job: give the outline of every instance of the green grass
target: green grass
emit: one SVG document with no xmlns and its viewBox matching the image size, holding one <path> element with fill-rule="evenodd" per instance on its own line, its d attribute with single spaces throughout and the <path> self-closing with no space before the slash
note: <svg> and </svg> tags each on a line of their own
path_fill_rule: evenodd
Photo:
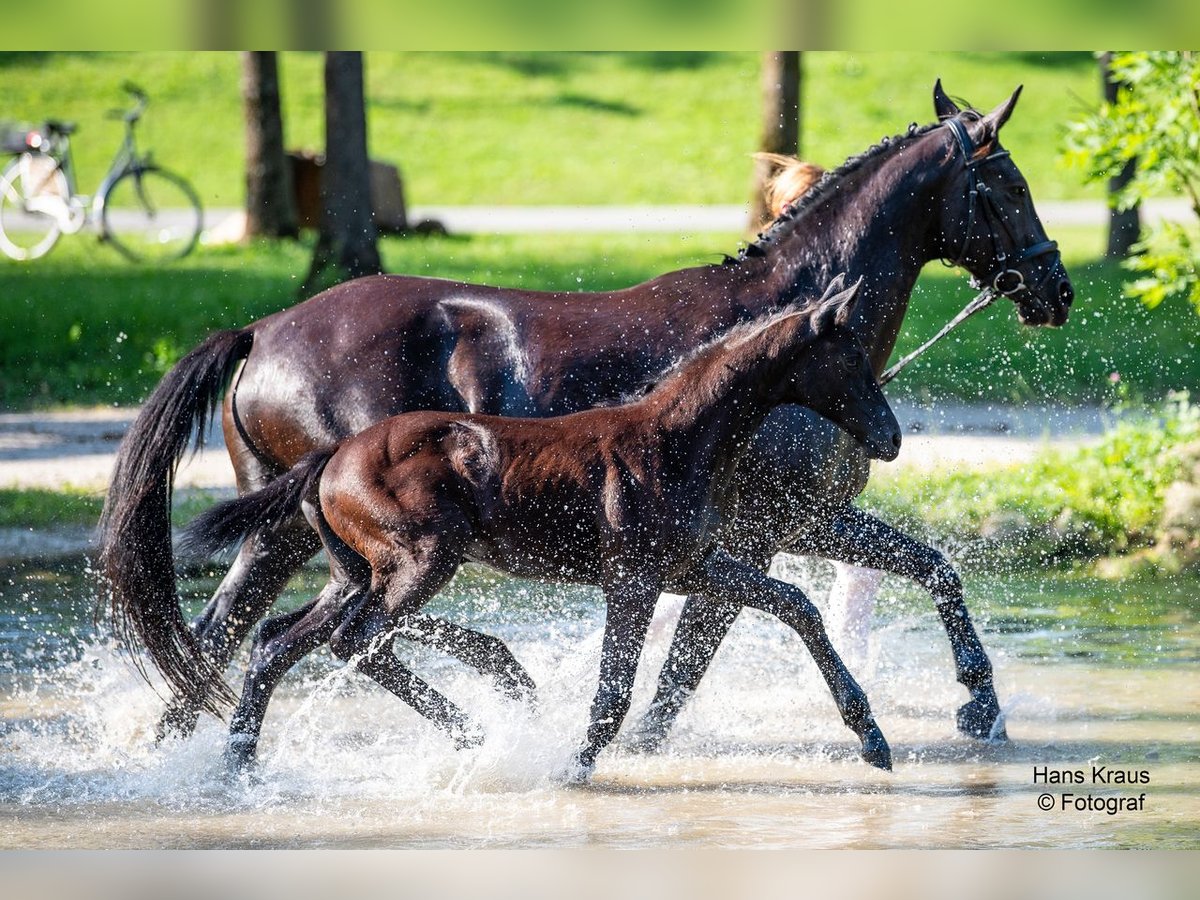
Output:
<svg viewBox="0 0 1200 900">
<path fill-rule="evenodd" d="M 60 490 L 0 488 L 0 528 L 46 529 L 69 526 L 94 525 L 101 511 L 102 499 L 98 494 L 70 488 Z"/>
<path fill-rule="evenodd" d="M 133 267 L 90 238 L 66 239 L 50 256 L 32 265 L 0 264 L 0 408 L 14 409 L 93 404 L 133 404 L 139 402 L 174 361 L 213 329 L 242 325 L 295 302 L 295 288 L 306 269 L 310 250 L 301 244 L 201 250 L 173 268 Z M 1079 294 L 1070 323 L 1059 331 L 1021 327 L 1006 300 L 969 322 L 907 369 L 888 390 L 892 397 L 958 398 L 966 400 L 1099 402 L 1111 398 L 1110 372 L 1118 370 L 1136 395 L 1153 400 L 1171 390 L 1200 384 L 1200 319 L 1183 303 L 1166 303 L 1152 312 L 1120 296 L 1120 271 L 1092 263 L 1099 238 L 1092 230 L 1065 229 L 1057 233 Z M 738 245 L 733 235 L 566 235 L 544 236 L 505 235 L 414 240 L 387 239 L 381 244 L 387 270 L 533 288 L 599 290 L 626 286 L 677 268 L 712 261 Z M 964 277 L 933 264 L 920 279 L 896 350 L 902 354 L 932 334 L 973 295 Z"/>
<path fill-rule="evenodd" d="M 756 53 L 369 53 L 367 59 L 370 153 L 401 165 L 410 204 L 479 204 L 740 203 L 747 199 L 759 125 L 759 59 Z M 1062 123 L 1099 95 L 1095 62 L 1087 53 L 812 52 L 806 54 L 802 154 L 829 167 L 913 122 L 932 121 L 931 85 L 940 75 L 950 93 L 964 95 L 985 109 L 1001 102 L 1018 83 L 1026 90 L 1004 137 L 1039 199 L 1101 196 L 1055 160 Z M 207 206 L 237 206 L 243 199 L 243 128 L 239 91 L 239 60 L 234 53 L 104 53 L 0 53 L 5 86 L 4 118 L 32 122 L 51 117 L 75 120 L 81 127 L 75 144 L 81 191 L 94 190 L 121 136 L 121 124 L 104 119 L 105 110 L 125 102 L 119 84 L 131 78 L 148 88 L 153 102 L 143 123 L 145 143 L 161 162 L 193 181 Z M 287 145 L 319 149 L 324 145 L 320 54 L 289 52 L 281 60 Z"/>
</svg>

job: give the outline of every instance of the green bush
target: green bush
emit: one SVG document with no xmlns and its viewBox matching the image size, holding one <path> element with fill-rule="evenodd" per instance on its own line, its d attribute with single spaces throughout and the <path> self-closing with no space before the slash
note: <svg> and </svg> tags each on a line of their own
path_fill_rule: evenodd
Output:
<svg viewBox="0 0 1200 900">
<path fill-rule="evenodd" d="M 1148 546 L 1154 541 L 1167 486 L 1180 476 L 1183 461 L 1173 449 L 1200 440 L 1200 407 L 1190 404 L 1186 394 L 1179 394 L 1155 414 L 1126 414 L 1095 444 L 1067 450 L 1049 450 L 1032 463 L 982 472 L 911 472 L 873 481 L 864 497 L 863 505 L 954 550 L 964 561 L 1041 563 L 1095 558 Z"/>
</svg>

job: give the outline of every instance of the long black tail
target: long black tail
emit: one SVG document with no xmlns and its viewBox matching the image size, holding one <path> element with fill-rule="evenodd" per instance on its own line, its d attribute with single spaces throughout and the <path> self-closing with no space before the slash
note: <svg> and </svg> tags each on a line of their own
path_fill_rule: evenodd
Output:
<svg viewBox="0 0 1200 900">
<path fill-rule="evenodd" d="M 253 342 L 253 331 L 248 329 L 217 332 L 188 354 L 160 381 L 121 443 L 99 526 L 100 563 L 110 588 L 110 611 L 114 632 L 126 646 L 144 678 L 137 647 L 140 642 L 178 699 L 220 715 L 222 705 L 234 698 L 215 667 L 204 656 L 188 628 L 179 606 L 170 531 L 170 507 L 175 472 L 195 434 L 198 447 L 236 365 L 248 356 Z"/>
<path fill-rule="evenodd" d="M 305 499 L 313 495 L 325 466 L 336 451 L 337 446 L 309 452 L 291 469 L 258 491 L 220 503 L 193 519 L 184 530 L 178 543 L 178 550 L 181 555 L 205 557 L 239 545 L 252 535 L 277 523 L 294 517 Z"/>
</svg>

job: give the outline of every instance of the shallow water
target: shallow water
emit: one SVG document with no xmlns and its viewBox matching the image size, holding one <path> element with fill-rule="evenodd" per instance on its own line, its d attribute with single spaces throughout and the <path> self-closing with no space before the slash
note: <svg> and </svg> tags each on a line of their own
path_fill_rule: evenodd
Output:
<svg viewBox="0 0 1200 900">
<path fill-rule="evenodd" d="M 591 786 L 565 787 L 562 775 L 583 732 L 597 673 L 602 610 L 593 591 L 516 582 L 469 569 L 437 603 L 442 612 L 504 638 L 540 685 L 537 711 L 497 696 L 477 674 L 433 652 L 399 648 L 415 669 L 470 712 L 488 735 L 480 749 L 458 752 L 406 707 L 319 651 L 283 681 L 265 725 L 259 779 L 253 784 L 225 780 L 220 764 L 224 733 L 219 722 L 204 721 L 194 737 L 155 750 L 149 741 L 161 702 L 91 626 L 92 592 L 82 562 L 20 567 L 0 574 L 0 847 L 56 847 L 498 846 L 983 847 L 1197 846 L 1200 820 L 1200 622 L 1193 583 L 1120 584 L 1046 575 L 968 578 L 968 591 L 994 662 L 1011 742 L 984 745 L 956 735 L 952 715 L 966 694 L 954 681 L 947 645 L 921 595 L 898 582 L 885 582 L 869 659 L 852 664 L 892 745 L 896 771 L 883 774 L 863 764 L 801 642 L 768 617 L 744 613 L 662 756 L 639 756 L 615 746 L 603 754 Z M 648 702 L 680 601 L 663 598 L 639 675 L 631 724 Z M 823 570 L 792 564 L 783 573 L 821 598 L 827 587 Z M 1094 784 L 1093 766 L 1147 774 L 1148 785 Z M 1130 798 L 1139 809 L 1075 809 L 1074 797 Z M 1080 772 L 1083 785 L 1034 783 L 1039 769 Z M 293 606 L 320 585 L 314 570 L 283 602 Z M 184 583 L 193 598 L 211 589 L 211 578 Z M 1054 809 L 1038 809 L 1043 793 L 1050 794 Z"/>
</svg>

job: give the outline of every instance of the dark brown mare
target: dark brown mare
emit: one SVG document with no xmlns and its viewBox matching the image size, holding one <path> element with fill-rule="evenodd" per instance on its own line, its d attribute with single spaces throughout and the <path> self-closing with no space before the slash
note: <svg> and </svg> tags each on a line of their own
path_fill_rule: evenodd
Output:
<svg viewBox="0 0 1200 900">
<path fill-rule="evenodd" d="M 242 493 L 263 486 L 309 451 L 332 444 L 396 413 L 422 409 L 534 416 L 560 415 L 612 401 L 723 329 L 815 294 L 839 271 L 865 279 L 853 326 L 879 373 L 892 350 L 917 275 L 926 262 L 944 257 L 1010 294 L 1025 324 L 1063 324 L 1073 295 L 1070 281 L 1034 210 L 1024 178 L 997 140 L 1019 94 L 985 115 L 956 107 L 936 85 L 937 122 L 882 142 L 828 175 L 735 260 L 673 272 L 626 290 L 604 293 L 539 293 L 412 277 L 384 276 L 355 280 L 241 329 L 217 333 L 183 358 L 154 391 L 122 444 L 101 524 L 102 562 L 111 586 L 115 628 L 132 644 L 139 639 L 178 697 L 163 725 L 187 732 L 199 708 L 220 709 L 219 671 L 302 562 L 318 550 L 320 540 L 299 516 L 251 536 L 209 604 L 189 631 L 178 606 L 169 525 L 172 473 L 197 429 L 201 429 L 240 362 L 241 370 L 224 400 L 223 428 Z M 959 722 L 969 733 L 988 734 L 999 713 L 989 662 L 970 620 L 958 575 L 941 554 L 850 506 L 868 478 L 867 459 L 854 442 L 799 407 L 784 406 L 768 417 L 743 462 L 741 515 L 723 538 L 730 554 L 763 567 L 779 549 L 811 554 L 905 574 L 930 589 L 950 639 L 958 678 L 972 693 Z M 726 607 L 692 598 L 686 606 L 647 733 L 661 735 L 698 680 L 731 618 Z M 477 646 L 464 629 L 432 629 L 468 657 Z M 191 677 L 202 651 L 215 663 L 211 691 Z"/>
<path fill-rule="evenodd" d="M 227 759 L 236 770 L 252 762 L 267 706 L 280 677 L 306 654 L 327 641 L 334 653 L 404 699 L 464 745 L 474 739 L 465 717 L 451 702 L 415 676 L 393 653 L 390 639 L 448 582 L 464 561 L 479 562 L 513 575 L 596 585 L 604 590 L 606 614 L 598 687 L 585 744 L 576 756 L 575 777 L 591 774 L 597 755 L 616 735 L 629 708 L 634 676 L 657 599 L 662 591 L 698 591 L 718 603 L 745 604 L 773 613 L 801 636 L 827 682 L 844 721 L 861 740 L 864 760 L 890 770 L 890 750 L 861 690 L 829 642 L 817 611 L 801 591 L 729 556 L 715 544 L 722 523 L 734 509 L 736 464 L 769 412 L 781 404 L 802 404 L 843 428 L 872 458 L 895 459 L 902 436 L 860 342 L 848 325 L 858 286 L 835 293 L 841 279 L 821 302 L 737 327 L 674 368 L 638 401 L 551 418 L 521 419 L 462 413 L 414 412 L 387 419 L 331 448 L 314 451 L 266 488 L 218 506 L 194 520 L 184 537 L 184 549 L 214 550 L 240 543 L 269 519 L 295 515 L 303 505 L 331 560 L 331 581 L 317 598 L 298 610 L 266 621 L 255 640 L 240 702 L 231 720 Z"/>
</svg>

